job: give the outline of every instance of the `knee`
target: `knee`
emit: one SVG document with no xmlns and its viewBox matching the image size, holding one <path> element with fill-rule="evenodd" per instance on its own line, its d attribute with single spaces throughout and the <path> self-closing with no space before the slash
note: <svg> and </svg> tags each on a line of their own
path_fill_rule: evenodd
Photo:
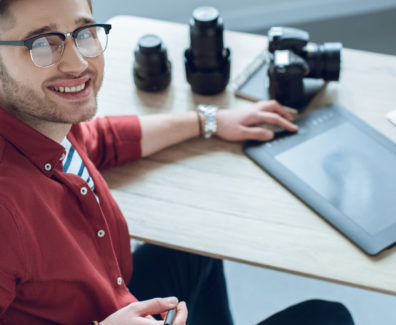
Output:
<svg viewBox="0 0 396 325">
<path fill-rule="evenodd" d="M 353 319 L 349 311 L 342 303 L 324 300 L 317 299 L 313 299 L 300 303 L 300 308 L 304 309 L 307 314 L 313 314 L 315 319 L 317 319 L 318 324 L 325 325 L 354 325 Z"/>
<path fill-rule="evenodd" d="M 316 325 L 354 325 L 352 317 L 347 308 L 342 303 L 326 301 L 325 300 L 313 299 L 296 304 L 281 311 L 262 322 L 260 325 L 277 325 L 282 324 L 305 325 L 309 324 Z"/>
</svg>

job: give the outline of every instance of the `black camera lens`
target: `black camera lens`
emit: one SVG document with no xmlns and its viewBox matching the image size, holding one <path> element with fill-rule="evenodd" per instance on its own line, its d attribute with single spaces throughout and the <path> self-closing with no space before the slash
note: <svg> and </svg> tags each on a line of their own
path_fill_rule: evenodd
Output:
<svg viewBox="0 0 396 325">
<path fill-rule="evenodd" d="M 339 79 L 341 60 L 341 56 L 342 44 L 338 42 L 334 42 L 332 43 L 326 43 L 322 44 L 308 43 L 305 48 L 303 56 L 307 62 L 310 68 L 310 74 L 306 77 L 315 78 L 321 78 L 328 81 L 338 81 Z"/>
<path fill-rule="evenodd" d="M 148 34 L 141 37 L 134 52 L 135 57 L 134 68 L 133 67 L 134 82 L 138 88 L 147 91 L 159 91 L 165 89 L 169 84 L 171 80 L 171 65 L 167 56 L 167 50 L 162 41 L 157 35 Z"/>
<path fill-rule="evenodd" d="M 229 81 L 230 71 L 230 49 L 224 48 L 223 39 L 223 31 L 224 29 L 222 19 L 217 9 L 212 7 L 199 7 L 193 11 L 192 17 L 190 21 L 190 48 L 185 51 L 185 64 L 187 79 L 191 86 L 193 91 L 202 94 L 215 94 L 223 91 Z"/>
<path fill-rule="evenodd" d="M 223 48 L 223 27 L 222 20 L 217 9 L 210 7 L 201 7 L 194 10 L 192 20 L 190 26 L 191 53 L 194 64 L 197 69 L 205 69 L 216 68 L 221 60 Z"/>
</svg>

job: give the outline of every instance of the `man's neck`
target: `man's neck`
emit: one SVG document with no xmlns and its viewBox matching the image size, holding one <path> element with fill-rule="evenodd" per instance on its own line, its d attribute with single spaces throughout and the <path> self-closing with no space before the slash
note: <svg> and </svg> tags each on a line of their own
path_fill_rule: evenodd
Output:
<svg viewBox="0 0 396 325">
<path fill-rule="evenodd" d="M 31 126 L 41 133 L 55 141 L 59 143 L 61 143 L 67 135 L 69 132 L 72 126 L 71 124 L 57 123 L 51 123 L 51 124 L 43 126 Z"/>
<path fill-rule="evenodd" d="M 70 131 L 72 124 L 64 123 L 59 123 L 41 120 L 38 119 L 29 115 L 24 114 L 20 114 L 14 110 L 6 109 L 8 111 L 22 121 L 42 134 L 55 141 L 61 143 Z"/>
</svg>

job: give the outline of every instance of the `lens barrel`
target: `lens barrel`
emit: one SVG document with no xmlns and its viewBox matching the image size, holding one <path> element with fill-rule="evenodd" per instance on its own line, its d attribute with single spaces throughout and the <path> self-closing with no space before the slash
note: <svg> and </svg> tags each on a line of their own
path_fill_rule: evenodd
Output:
<svg viewBox="0 0 396 325">
<path fill-rule="evenodd" d="M 134 51 L 135 59 L 133 71 L 134 81 L 137 87 L 142 90 L 149 91 L 159 91 L 165 89 L 170 84 L 171 78 L 171 64 L 168 59 L 166 47 L 163 44 L 161 39 L 157 35 L 151 34 L 146 34 L 139 39 L 136 49 Z"/>
<path fill-rule="evenodd" d="M 306 77 L 317 78 L 322 78 L 328 81 L 337 81 L 339 80 L 341 64 L 341 58 L 342 44 L 338 42 L 330 42 L 328 43 L 318 44 L 312 43 L 308 43 L 304 51 L 303 56 L 307 62 L 310 68 L 310 74 Z"/>
<path fill-rule="evenodd" d="M 217 9 L 212 7 L 199 7 L 194 10 L 190 23 L 190 48 L 185 51 L 185 65 L 187 81 L 191 84 L 192 90 L 198 93 L 207 95 L 219 93 L 224 90 L 229 80 L 230 74 L 230 50 L 223 45 L 223 31 L 224 29 L 222 19 Z"/>
</svg>

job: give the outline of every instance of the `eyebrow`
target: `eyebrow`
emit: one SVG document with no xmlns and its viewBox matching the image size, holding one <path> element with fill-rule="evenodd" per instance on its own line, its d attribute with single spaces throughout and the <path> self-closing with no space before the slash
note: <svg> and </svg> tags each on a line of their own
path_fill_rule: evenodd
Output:
<svg viewBox="0 0 396 325">
<path fill-rule="evenodd" d="M 23 39 L 28 39 L 37 35 L 44 34 L 44 33 L 48 33 L 55 30 L 56 29 L 56 25 L 52 24 L 50 25 L 44 26 L 29 32 L 29 33 L 24 36 Z"/>
<path fill-rule="evenodd" d="M 38 35 L 53 32 L 57 30 L 58 28 L 56 24 L 51 24 L 44 26 L 29 32 L 29 33 L 25 35 L 23 39 L 25 40 Z M 75 25 L 77 26 L 81 26 L 96 23 L 94 19 L 92 18 L 85 17 L 81 17 L 75 21 Z"/>
</svg>

